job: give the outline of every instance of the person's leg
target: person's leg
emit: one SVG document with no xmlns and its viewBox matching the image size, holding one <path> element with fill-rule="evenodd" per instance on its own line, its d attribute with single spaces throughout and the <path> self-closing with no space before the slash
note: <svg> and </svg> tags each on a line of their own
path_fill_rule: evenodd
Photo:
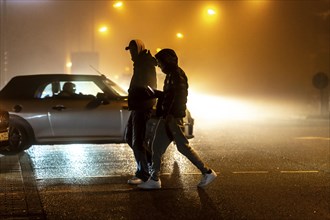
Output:
<svg viewBox="0 0 330 220">
<path fill-rule="evenodd" d="M 138 185 L 138 188 L 145 189 L 160 189 L 161 187 L 161 180 L 159 179 L 161 166 L 161 162 L 162 156 L 165 152 L 168 146 L 171 142 L 171 138 L 167 135 L 167 130 L 166 132 L 165 124 L 163 120 L 159 120 L 156 126 L 153 140 L 151 144 L 152 148 L 152 172 L 151 177 L 149 180 Z"/>
<path fill-rule="evenodd" d="M 197 186 L 200 187 L 205 187 L 215 180 L 214 179 L 218 176 L 217 175 L 214 170 L 211 169 L 206 166 L 201 159 L 197 153 L 198 152 L 195 152 L 193 148 L 189 146 L 189 143 L 183 132 L 183 120 L 180 118 L 170 118 L 167 122 L 168 127 L 173 137 L 173 139 L 176 143 L 178 151 L 188 158 L 202 173 L 203 175 L 201 180 L 198 184 Z"/>
<path fill-rule="evenodd" d="M 134 111 L 132 111 L 129 118 L 126 126 L 125 135 L 125 140 L 129 146 L 132 149 L 135 159 L 137 165 L 138 163 L 136 159 L 135 150 L 133 147 L 132 141 L 133 129 L 133 125 L 132 120 L 134 113 Z M 136 179 L 134 176 L 133 179 L 128 181 L 128 183 L 133 183 Z M 135 176 L 138 171 L 138 169 L 136 169 Z"/>
<path fill-rule="evenodd" d="M 176 144 L 178 151 L 190 160 L 202 173 L 203 174 L 207 173 L 210 169 L 204 164 L 200 157 L 194 149 L 190 146 L 188 141 L 183 132 L 183 120 L 180 118 L 169 117 L 167 121 L 167 125 L 169 130 L 173 137 L 173 140 Z"/>
<path fill-rule="evenodd" d="M 132 111 L 131 113 L 127 123 L 125 133 L 125 140 L 130 147 L 132 148 Z"/>
<path fill-rule="evenodd" d="M 132 116 L 132 146 L 137 163 L 137 168 L 136 177 L 140 178 L 143 181 L 149 180 L 148 179 L 150 175 L 149 170 L 147 159 L 147 153 L 144 140 L 145 139 L 146 123 L 146 122 L 148 118 L 148 112 L 144 111 L 134 111 L 134 113 Z"/>
<path fill-rule="evenodd" d="M 152 152 L 150 144 L 147 143 L 147 132 L 151 132 L 148 130 L 146 129 L 148 129 L 147 124 L 151 117 L 152 113 L 152 109 L 145 111 L 145 127 L 144 134 L 143 145 L 145 149 L 146 156 L 148 167 L 150 167 L 152 163 Z"/>
<path fill-rule="evenodd" d="M 170 143 L 172 142 L 171 138 L 168 135 L 166 129 L 165 124 L 163 119 L 160 119 L 157 124 L 155 131 L 154 137 L 151 144 L 152 148 L 152 172 L 151 177 L 152 179 L 157 181 L 159 179 L 161 167 L 161 163 L 162 157 Z"/>
</svg>

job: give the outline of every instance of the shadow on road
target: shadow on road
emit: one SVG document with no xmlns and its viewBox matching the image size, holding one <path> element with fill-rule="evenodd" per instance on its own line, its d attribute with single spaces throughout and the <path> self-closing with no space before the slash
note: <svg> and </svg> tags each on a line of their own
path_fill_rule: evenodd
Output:
<svg viewBox="0 0 330 220">
<path fill-rule="evenodd" d="M 194 187 L 190 187 L 185 184 L 185 178 L 193 179 L 181 174 L 180 169 L 177 162 L 174 162 L 173 167 L 173 172 L 168 176 L 161 176 L 162 184 L 162 189 L 158 190 L 138 190 L 140 189 L 132 190 L 129 194 L 129 214 L 128 219 L 214 219 L 216 216 L 217 220 L 221 214 L 209 196 L 206 189 L 199 189 Z"/>
</svg>

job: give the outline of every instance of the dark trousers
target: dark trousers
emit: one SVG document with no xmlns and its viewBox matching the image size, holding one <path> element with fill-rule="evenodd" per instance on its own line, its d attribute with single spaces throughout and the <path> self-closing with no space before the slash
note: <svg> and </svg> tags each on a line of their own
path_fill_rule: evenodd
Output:
<svg viewBox="0 0 330 220">
<path fill-rule="evenodd" d="M 163 155 L 171 142 L 174 141 L 179 152 L 185 156 L 188 159 L 200 170 L 202 174 L 205 174 L 209 169 L 204 163 L 196 151 L 190 146 L 188 141 L 183 132 L 183 118 L 175 118 L 170 115 L 163 119 L 159 119 L 155 130 L 154 137 L 152 144 L 152 161 L 153 159 L 152 168 L 152 179 L 157 180 L 159 179 L 161 167 L 161 160 Z"/>
<path fill-rule="evenodd" d="M 133 151 L 137 165 L 137 170 L 135 176 L 143 180 L 144 181 L 148 180 L 149 176 L 150 176 L 149 171 L 148 163 L 151 164 L 151 154 L 150 150 L 148 150 L 145 142 L 146 124 L 148 120 L 151 116 L 151 109 L 149 110 L 132 110 L 127 124 L 126 132 L 125 137 L 126 141 Z"/>
</svg>

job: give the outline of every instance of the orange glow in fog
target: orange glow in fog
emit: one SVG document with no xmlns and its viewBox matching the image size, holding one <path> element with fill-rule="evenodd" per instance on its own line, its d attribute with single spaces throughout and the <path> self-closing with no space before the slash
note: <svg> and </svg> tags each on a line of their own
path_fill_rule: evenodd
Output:
<svg viewBox="0 0 330 220">
<path fill-rule="evenodd" d="M 246 103 L 226 98 L 210 95 L 205 94 L 197 93 L 190 91 L 188 98 L 188 107 L 194 117 L 202 119 L 212 123 L 219 120 L 230 120 L 234 119 L 239 120 L 246 120 L 255 119 L 257 116 L 255 110 L 250 106 Z"/>
<path fill-rule="evenodd" d="M 279 109 L 272 105 L 255 101 L 247 101 L 231 98 L 205 94 L 196 92 L 192 90 L 189 90 L 189 93 L 187 106 L 191 113 L 192 117 L 196 119 L 196 124 L 214 125 L 228 121 L 257 121 L 278 118 L 283 118 L 288 116 L 283 114 L 283 109 Z"/>
</svg>

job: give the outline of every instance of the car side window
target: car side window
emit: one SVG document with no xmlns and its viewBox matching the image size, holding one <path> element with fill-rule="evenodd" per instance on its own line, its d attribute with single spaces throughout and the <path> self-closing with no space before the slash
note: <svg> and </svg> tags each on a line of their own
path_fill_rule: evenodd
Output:
<svg viewBox="0 0 330 220">
<path fill-rule="evenodd" d="M 52 97 L 56 95 L 60 92 L 60 82 L 54 82 L 47 84 L 42 90 L 41 88 L 40 96 L 37 98 L 41 98 L 40 99 Z"/>
<path fill-rule="evenodd" d="M 46 85 L 42 90 L 39 98 L 43 99 L 45 98 L 56 97 L 60 97 L 77 98 L 92 97 L 92 96 L 96 97 L 97 93 L 103 93 L 103 91 L 92 81 L 58 81 L 56 82 L 52 82 Z"/>
</svg>

